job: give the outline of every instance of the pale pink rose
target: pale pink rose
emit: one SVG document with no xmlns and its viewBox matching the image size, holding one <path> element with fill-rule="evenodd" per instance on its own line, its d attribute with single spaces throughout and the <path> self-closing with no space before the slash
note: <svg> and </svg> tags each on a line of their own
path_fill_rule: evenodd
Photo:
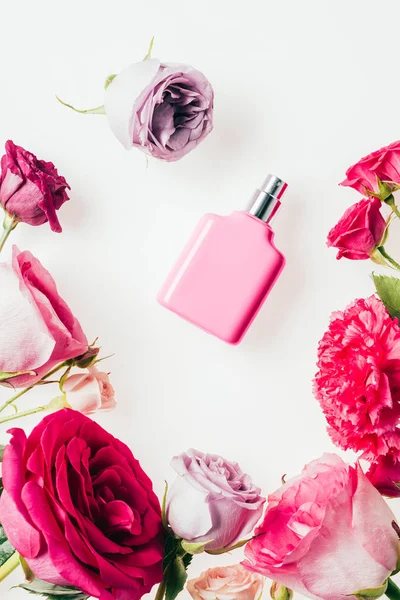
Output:
<svg viewBox="0 0 400 600">
<path fill-rule="evenodd" d="M 335 454 L 327 454 L 303 468 L 302 474 L 288 481 L 268 498 L 269 502 L 262 524 L 256 528 L 254 537 L 245 547 L 246 560 L 244 567 L 273 579 L 296 592 L 315 599 L 332 600 L 350 600 L 359 590 L 379 588 L 396 568 L 399 555 L 399 540 L 392 524 L 395 518 L 385 500 L 368 480 L 358 464 L 354 467 L 347 465 Z"/>
<path fill-rule="evenodd" d="M 12 378 L 7 381 L 18 388 L 34 384 L 56 365 L 64 361 L 83 355 L 88 349 L 87 339 L 78 321 L 59 294 L 55 283 L 50 274 L 30 252 L 26 251 L 21 252 L 14 246 L 12 264 L 0 263 L 0 372 L 11 372 L 30 371 L 31 373 Z"/>
<path fill-rule="evenodd" d="M 373 152 L 348 169 L 346 172 L 346 178 L 340 185 L 352 187 L 364 195 L 369 195 L 368 192 L 379 193 L 378 180 L 390 182 L 400 185 L 400 140 Z"/>
<path fill-rule="evenodd" d="M 66 395 L 66 401 L 71 408 L 85 414 L 90 414 L 100 410 L 112 410 L 116 405 L 114 397 L 114 389 L 110 382 L 108 374 L 98 370 L 95 366 L 88 368 L 87 372 L 70 375 L 65 381 L 63 385 L 63 391 Z"/>
<path fill-rule="evenodd" d="M 177 478 L 169 490 L 166 509 L 168 522 L 176 535 L 190 542 L 196 543 L 211 542 L 205 547 L 210 550 L 230 547 L 250 534 L 261 516 L 265 500 L 261 495 L 261 490 L 255 486 L 250 477 L 243 472 L 238 464 L 216 455 L 206 454 L 190 448 L 187 452 L 175 457 L 171 463 L 177 474 Z"/>
<path fill-rule="evenodd" d="M 245 569 L 241 564 L 231 566 L 211 568 L 204 572 L 197 578 L 188 581 L 187 589 L 194 600 L 258 600 L 263 588 L 263 577 L 255 573 L 251 573 Z"/>
</svg>

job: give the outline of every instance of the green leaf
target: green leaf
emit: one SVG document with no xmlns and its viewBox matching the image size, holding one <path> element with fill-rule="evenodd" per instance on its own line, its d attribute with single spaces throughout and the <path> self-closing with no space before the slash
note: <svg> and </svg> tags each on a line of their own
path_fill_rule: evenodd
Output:
<svg viewBox="0 0 400 600">
<path fill-rule="evenodd" d="M 174 600 L 178 595 L 184 588 L 187 579 L 186 566 L 184 560 L 181 556 L 176 556 L 169 568 L 166 574 L 166 589 L 165 600 Z"/>
<path fill-rule="evenodd" d="M 5 445 L 1 445 L 0 443 L 0 462 L 2 462 L 3 458 L 4 451 L 5 449 Z"/>
<path fill-rule="evenodd" d="M 184 551 L 189 554 L 193 555 L 203 553 L 205 549 L 205 546 L 213 541 L 212 539 L 209 540 L 205 542 L 195 543 L 188 542 L 187 540 L 182 540 L 181 545 Z"/>
<path fill-rule="evenodd" d="M 400 319 L 400 281 L 397 277 L 382 275 L 377 275 L 373 274 L 373 278 L 378 295 L 382 301 L 391 316 L 394 318 L 396 317 Z"/>
<path fill-rule="evenodd" d="M 7 372 L 1 372 L 0 370 L 0 382 L 5 380 L 10 379 L 26 374 L 32 375 L 36 375 L 35 371 L 28 370 L 30 371 Z"/>
<path fill-rule="evenodd" d="M 8 540 L 4 530 L 0 524 L 0 566 L 7 562 L 8 559 L 15 553 L 15 549 L 12 545 Z"/>
<path fill-rule="evenodd" d="M 42 596 L 51 600 L 86 600 L 90 597 L 75 587 L 60 586 L 48 583 L 38 579 L 34 579 L 31 583 L 23 583 L 15 587 L 21 588 L 32 594 Z"/>
</svg>

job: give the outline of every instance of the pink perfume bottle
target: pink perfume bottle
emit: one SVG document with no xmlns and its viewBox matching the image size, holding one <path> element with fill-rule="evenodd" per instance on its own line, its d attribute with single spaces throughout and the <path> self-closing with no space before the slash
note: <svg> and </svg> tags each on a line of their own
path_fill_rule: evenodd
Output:
<svg viewBox="0 0 400 600">
<path fill-rule="evenodd" d="M 160 304 L 205 331 L 231 344 L 239 343 L 256 315 L 284 267 L 285 259 L 273 243 L 274 233 L 269 224 L 281 204 L 281 198 L 287 187 L 286 183 L 272 175 L 268 175 L 261 188 L 257 189 L 245 211 L 236 211 L 227 216 L 206 214 L 200 221 L 160 291 L 157 298 Z"/>
</svg>

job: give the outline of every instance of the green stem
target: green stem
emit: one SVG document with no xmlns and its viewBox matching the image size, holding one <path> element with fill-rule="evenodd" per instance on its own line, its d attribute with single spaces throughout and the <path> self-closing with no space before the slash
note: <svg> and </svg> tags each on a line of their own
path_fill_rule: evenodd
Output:
<svg viewBox="0 0 400 600">
<path fill-rule="evenodd" d="M 379 246 L 377 249 L 380 253 L 395 269 L 400 270 L 400 264 L 395 261 L 386 251 L 383 246 Z"/>
<path fill-rule="evenodd" d="M 104 115 L 106 114 L 104 105 L 91 109 L 89 109 L 81 110 L 76 108 L 72 105 L 67 103 L 57 96 L 56 95 L 56 99 L 63 105 L 69 108 L 78 113 L 83 114 L 91 114 Z"/>
<path fill-rule="evenodd" d="M 46 411 L 48 407 L 46 406 L 39 406 L 39 407 L 32 409 L 26 411 L 20 412 L 16 414 L 1 418 L 0 420 L 0 424 L 15 420 L 27 416 L 41 412 Z"/>
<path fill-rule="evenodd" d="M 166 582 L 165 577 L 161 583 L 160 583 L 156 593 L 155 600 L 163 600 L 165 595 L 166 589 Z"/>
<path fill-rule="evenodd" d="M 400 212 L 397 207 L 394 198 L 392 194 L 390 197 L 385 200 L 385 204 L 386 202 L 391 208 L 397 217 L 400 218 Z"/>
<path fill-rule="evenodd" d="M 20 557 L 18 553 L 19 552 L 14 552 L 14 553 L 0 568 L 0 581 L 2 581 L 13 571 L 20 565 Z"/>
<path fill-rule="evenodd" d="M 388 584 L 387 589 L 385 593 L 386 596 L 392 600 L 400 600 L 400 589 L 394 582 L 390 577 L 388 580 Z"/>
<path fill-rule="evenodd" d="M 2 232 L 0 236 L 0 252 L 2 251 L 7 240 L 10 234 L 17 225 L 19 221 L 15 217 L 10 215 L 6 212 L 3 223 L 3 228 Z"/>
<path fill-rule="evenodd" d="M 64 361 L 66 362 L 61 363 L 52 369 L 37 382 L 29 387 L 23 389 L 15 395 L 6 401 L 0 408 L 0 413 L 4 411 L 7 407 L 13 403 L 19 398 L 31 390 L 34 386 L 43 382 L 50 377 L 55 373 L 65 366 L 69 366 L 68 361 Z"/>
</svg>

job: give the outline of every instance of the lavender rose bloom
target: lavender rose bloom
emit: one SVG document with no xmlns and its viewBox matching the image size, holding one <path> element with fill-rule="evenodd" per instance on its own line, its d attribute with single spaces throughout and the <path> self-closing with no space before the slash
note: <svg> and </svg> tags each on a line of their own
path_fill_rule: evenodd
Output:
<svg viewBox="0 0 400 600">
<path fill-rule="evenodd" d="M 205 547 L 209 550 L 230 547 L 250 533 L 261 516 L 265 500 L 260 494 L 261 490 L 254 485 L 248 475 L 244 474 L 237 463 L 230 462 L 219 456 L 201 453 L 193 448 L 173 459 L 171 464 L 178 475 L 168 494 L 167 501 L 167 516 L 169 524 L 176 535 L 192 543 L 212 541 Z"/>
<path fill-rule="evenodd" d="M 171 63 L 162 63 L 156 59 L 150 59 L 131 65 L 115 77 L 107 88 L 105 94 L 105 108 L 109 123 L 113 132 L 126 149 L 136 147 L 159 160 L 172 161 L 178 160 L 188 153 L 209 134 L 213 127 L 212 122 L 214 93 L 211 85 L 202 73 L 187 65 Z"/>
</svg>

